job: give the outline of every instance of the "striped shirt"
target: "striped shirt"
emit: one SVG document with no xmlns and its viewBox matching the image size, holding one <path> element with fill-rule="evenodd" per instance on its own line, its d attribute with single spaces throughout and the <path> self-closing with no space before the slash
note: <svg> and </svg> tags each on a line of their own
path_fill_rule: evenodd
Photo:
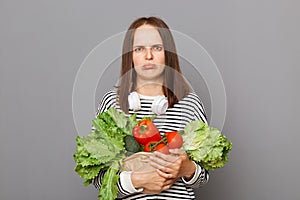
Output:
<svg viewBox="0 0 300 200">
<path fill-rule="evenodd" d="M 208 173 L 204 168 L 197 164 L 196 165 L 196 171 L 193 177 L 188 182 L 183 178 L 178 179 L 178 181 L 173 184 L 170 189 L 163 191 L 158 194 L 144 194 L 132 187 L 130 176 L 130 172 L 119 171 L 120 178 L 117 184 L 119 190 L 118 193 L 118 199 L 131 200 L 162 199 L 166 200 L 185 199 L 195 199 L 193 188 L 197 188 L 208 182 Z M 157 115 L 153 121 L 159 130 L 161 134 L 172 131 L 176 131 L 183 130 L 189 121 L 201 119 L 203 122 L 207 123 L 205 111 L 202 103 L 199 97 L 195 93 L 191 93 L 170 108 L 168 108 L 165 114 Z M 151 107 L 155 97 L 149 96 L 139 95 L 140 97 L 141 109 L 135 112 L 129 109 L 129 114 L 137 113 L 136 114 L 137 121 L 146 116 L 154 115 Z M 104 96 L 98 107 L 96 115 L 107 110 L 108 108 L 113 107 L 121 111 L 120 107 L 117 103 L 117 95 L 116 91 L 109 91 Z M 93 181 L 94 186 L 99 189 L 101 186 L 101 181 L 106 171 L 101 171 L 97 177 Z"/>
</svg>

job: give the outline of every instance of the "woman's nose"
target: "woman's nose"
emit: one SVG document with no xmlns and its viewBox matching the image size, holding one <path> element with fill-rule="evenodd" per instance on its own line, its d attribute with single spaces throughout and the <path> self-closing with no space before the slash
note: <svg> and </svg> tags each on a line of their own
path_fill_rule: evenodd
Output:
<svg viewBox="0 0 300 200">
<path fill-rule="evenodd" d="M 150 48 L 146 48 L 145 58 L 148 60 L 154 59 L 153 58 L 152 49 Z"/>
</svg>

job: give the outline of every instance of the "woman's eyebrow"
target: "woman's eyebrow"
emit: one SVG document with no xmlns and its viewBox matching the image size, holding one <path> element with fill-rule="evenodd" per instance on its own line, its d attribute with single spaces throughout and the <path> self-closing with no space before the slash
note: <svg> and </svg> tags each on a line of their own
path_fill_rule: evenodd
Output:
<svg viewBox="0 0 300 200">
<path fill-rule="evenodd" d="M 141 45 L 133 45 L 133 47 L 145 47 L 147 46 Z M 153 46 L 162 45 L 164 44 L 158 43 L 156 44 L 150 45 Z"/>
</svg>

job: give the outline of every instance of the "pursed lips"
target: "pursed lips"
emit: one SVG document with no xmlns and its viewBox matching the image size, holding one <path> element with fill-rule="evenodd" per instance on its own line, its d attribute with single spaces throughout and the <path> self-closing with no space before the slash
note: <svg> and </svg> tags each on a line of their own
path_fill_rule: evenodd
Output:
<svg viewBox="0 0 300 200">
<path fill-rule="evenodd" d="M 149 69 L 153 69 L 157 66 L 154 64 L 145 64 L 144 66 L 143 64 L 143 69 L 147 69 L 145 70 Z"/>
</svg>

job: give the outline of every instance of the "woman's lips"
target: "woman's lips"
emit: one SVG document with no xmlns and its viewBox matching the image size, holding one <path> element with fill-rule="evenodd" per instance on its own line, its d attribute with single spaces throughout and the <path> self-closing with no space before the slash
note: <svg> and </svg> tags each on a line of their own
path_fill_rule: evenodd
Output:
<svg viewBox="0 0 300 200">
<path fill-rule="evenodd" d="M 145 64 L 144 66 L 143 64 L 143 69 L 147 69 L 145 70 L 152 69 L 153 69 L 157 66 L 154 64 Z"/>
</svg>

